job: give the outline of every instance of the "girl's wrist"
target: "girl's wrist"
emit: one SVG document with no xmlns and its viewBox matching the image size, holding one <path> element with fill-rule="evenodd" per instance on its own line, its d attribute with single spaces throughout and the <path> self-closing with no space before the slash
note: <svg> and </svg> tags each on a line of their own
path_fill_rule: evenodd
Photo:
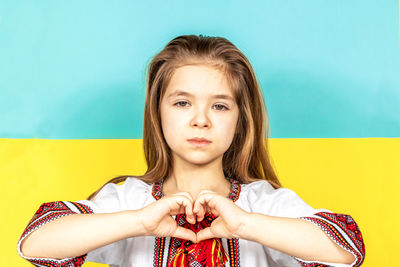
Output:
<svg viewBox="0 0 400 267">
<path fill-rule="evenodd" d="M 268 227 L 267 223 L 269 218 L 268 219 L 269 216 L 257 213 L 253 213 L 249 212 L 243 218 L 243 224 L 239 233 L 241 239 L 245 239 L 251 241 L 261 243 L 262 238 L 264 233 L 268 231 L 269 230 L 262 227 L 261 229 L 259 225 L 264 225 L 264 227 Z"/>
<path fill-rule="evenodd" d="M 131 232 L 130 233 L 131 237 L 140 236 L 146 236 L 147 234 L 146 230 L 143 225 L 143 216 L 141 212 L 141 210 L 127 210 L 123 212 L 125 212 L 127 217 L 127 221 L 129 222 L 129 228 Z"/>
<path fill-rule="evenodd" d="M 250 240 L 252 241 L 252 228 L 254 227 L 252 224 L 252 222 L 254 217 L 254 213 L 248 212 L 247 211 L 243 217 L 242 215 L 242 219 L 241 224 L 238 230 L 235 235 L 235 238 Z"/>
</svg>

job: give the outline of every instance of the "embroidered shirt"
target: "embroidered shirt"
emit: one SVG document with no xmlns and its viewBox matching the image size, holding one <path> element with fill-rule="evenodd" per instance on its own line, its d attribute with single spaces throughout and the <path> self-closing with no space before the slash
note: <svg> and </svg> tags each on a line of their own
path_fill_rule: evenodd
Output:
<svg viewBox="0 0 400 267">
<path fill-rule="evenodd" d="M 93 250 L 86 254 L 71 258 L 59 259 L 25 257 L 21 251 L 21 242 L 34 230 L 55 219 L 73 214 L 108 213 L 126 210 L 138 210 L 152 203 L 162 197 L 162 181 L 152 184 L 148 184 L 135 177 L 130 177 L 121 185 L 110 183 L 102 188 L 93 200 L 65 201 L 55 201 L 41 204 L 19 239 L 17 246 L 17 250 L 20 256 L 36 266 L 80 266 L 85 262 L 94 262 L 108 264 L 112 267 L 154 266 L 161 267 L 166 267 L 174 256 L 181 245 L 181 241 L 176 238 L 167 237 L 139 236 L 121 240 Z M 306 203 L 293 191 L 287 188 L 274 189 L 268 181 L 262 180 L 246 184 L 239 184 L 235 179 L 227 178 L 231 183 L 231 190 L 228 197 L 237 205 L 245 211 L 280 217 L 298 218 L 312 222 L 322 229 L 334 242 L 354 255 L 356 260 L 351 264 L 344 264 L 315 261 L 308 261 L 294 257 L 252 241 L 243 239 L 219 239 L 228 259 L 224 266 L 261 267 L 301 266 L 314 267 L 323 266 L 346 267 L 360 266 L 365 256 L 365 248 L 360 230 L 356 223 L 350 215 L 334 213 L 325 209 L 314 209 Z M 183 215 L 173 216 L 179 225 L 184 225 L 186 221 Z M 203 266 L 194 261 L 190 266 Z"/>
</svg>

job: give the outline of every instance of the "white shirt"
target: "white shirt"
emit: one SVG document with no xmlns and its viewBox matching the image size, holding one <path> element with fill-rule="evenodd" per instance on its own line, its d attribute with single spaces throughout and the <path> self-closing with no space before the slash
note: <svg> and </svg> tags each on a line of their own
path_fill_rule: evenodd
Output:
<svg viewBox="0 0 400 267">
<path fill-rule="evenodd" d="M 312 263 L 319 263 L 328 266 L 342 267 L 346 266 L 358 266 L 362 263 L 365 253 L 363 241 L 358 228 L 351 216 L 342 214 L 334 215 L 331 211 L 324 209 L 314 209 L 306 203 L 292 190 L 285 188 L 274 189 L 268 181 L 263 180 L 245 184 L 236 184 L 236 191 L 232 185 L 230 196 L 236 205 L 248 212 L 259 213 L 272 216 L 299 218 L 313 222 L 326 232 L 333 241 L 353 254 L 357 258 L 351 265 L 316 261 L 306 261 L 299 259 L 249 240 L 241 239 L 236 239 L 236 248 L 233 256 L 238 261 L 234 265 L 229 256 L 225 266 L 259 267 L 302 266 L 296 259 L 300 260 L 306 266 Z M 57 210 L 68 208 L 71 213 L 84 213 L 77 207 L 76 203 L 86 205 L 91 211 L 86 213 L 106 213 L 140 209 L 156 201 L 157 195 L 162 194 L 154 184 L 148 184 L 137 178 L 131 176 L 121 185 L 110 183 L 104 186 L 92 201 L 86 200 L 80 200 L 75 202 L 63 201 L 47 203 L 47 207 L 57 203 L 57 208 L 50 208 L 46 211 L 37 212 L 25 230 L 18 243 L 17 249 L 20 256 L 26 259 L 36 266 L 48 266 L 49 262 L 59 266 L 79 266 L 83 263 L 74 258 L 60 260 L 39 258 L 30 258 L 23 255 L 20 249 L 21 242 L 31 232 L 51 220 L 46 219 Z M 84 262 L 94 262 L 108 264 L 112 266 L 133 267 L 167 266 L 167 260 L 171 237 L 164 238 L 164 246 L 162 251 L 156 255 L 163 260 L 161 264 L 155 265 L 156 250 L 160 250 L 156 241 L 161 238 L 150 236 L 137 236 L 112 243 L 89 252 L 84 259 Z M 229 252 L 228 239 L 221 238 L 222 244 L 226 252 Z M 44 261 L 39 264 L 38 259 Z M 317 213 L 325 215 L 320 217 Z M 342 221 L 343 217 L 348 221 Z M 351 225 L 354 228 L 348 229 Z"/>
</svg>

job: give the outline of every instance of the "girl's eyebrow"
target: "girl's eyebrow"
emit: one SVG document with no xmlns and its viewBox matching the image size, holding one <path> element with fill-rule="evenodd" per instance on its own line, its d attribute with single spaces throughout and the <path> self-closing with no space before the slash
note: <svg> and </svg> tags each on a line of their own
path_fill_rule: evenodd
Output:
<svg viewBox="0 0 400 267">
<path fill-rule="evenodd" d="M 175 90 L 175 91 L 169 94 L 168 97 L 169 98 L 175 97 L 178 96 L 183 96 L 194 97 L 194 95 L 188 92 L 180 90 Z M 212 98 L 223 99 L 225 99 L 230 100 L 234 102 L 234 98 L 229 95 L 223 94 L 215 94 L 217 95 L 212 95 Z"/>
</svg>

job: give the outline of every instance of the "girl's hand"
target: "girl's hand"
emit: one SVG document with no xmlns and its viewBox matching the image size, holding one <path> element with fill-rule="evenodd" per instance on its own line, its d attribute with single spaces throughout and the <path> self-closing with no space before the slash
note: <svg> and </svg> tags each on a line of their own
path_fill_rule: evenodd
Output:
<svg viewBox="0 0 400 267">
<path fill-rule="evenodd" d="M 145 207 L 139 210 L 142 225 L 145 233 L 144 235 L 149 235 L 163 237 L 176 237 L 194 242 L 196 242 L 196 233 L 191 230 L 178 226 L 176 222 L 172 216 L 175 215 L 185 213 L 187 218 L 188 222 L 193 224 L 196 223 L 196 218 L 192 211 L 193 204 L 193 200 L 190 194 L 185 192 L 180 192 L 169 196 L 165 196 Z M 202 211 L 202 207 L 200 207 L 200 211 Z"/>
<path fill-rule="evenodd" d="M 194 206 L 193 211 L 197 216 L 197 221 L 202 221 L 206 212 L 213 214 L 218 217 L 214 219 L 210 226 L 201 230 L 197 234 L 197 242 L 207 239 L 214 238 L 238 238 L 242 236 L 241 231 L 244 229 L 245 219 L 250 214 L 239 207 L 230 199 L 208 190 L 202 190 L 199 194 Z"/>
</svg>

